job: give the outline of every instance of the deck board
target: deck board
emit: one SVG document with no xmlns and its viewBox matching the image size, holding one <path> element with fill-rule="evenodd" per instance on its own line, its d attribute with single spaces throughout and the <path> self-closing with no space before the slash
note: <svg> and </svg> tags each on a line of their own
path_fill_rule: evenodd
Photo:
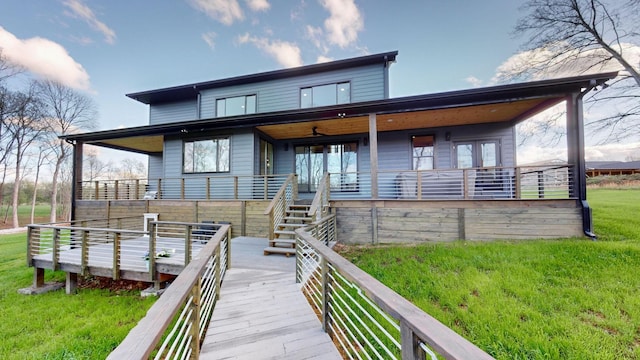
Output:
<svg viewBox="0 0 640 360">
<path fill-rule="evenodd" d="M 221 291 L 221 295 L 214 312 L 201 350 L 200 359 L 309 359 L 320 360 L 341 358 L 330 338 L 323 330 L 320 322 L 295 282 L 295 259 L 277 255 L 263 256 L 261 251 L 265 244 L 259 244 L 251 254 L 259 254 L 253 261 L 247 261 L 247 253 L 239 250 L 235 255 L 232 249 L 232 268 L 227 271 Z M 248 241 L 246 245 L 251 246 L 254 242 Z"/>
</svg>

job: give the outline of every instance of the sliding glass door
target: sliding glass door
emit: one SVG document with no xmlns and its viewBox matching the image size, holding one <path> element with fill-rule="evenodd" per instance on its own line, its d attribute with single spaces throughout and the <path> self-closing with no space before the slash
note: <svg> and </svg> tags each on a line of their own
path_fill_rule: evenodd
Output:
<svg viewBox="0 0 640 360">
<path fill-rule="evenodd" d="M 348 190 L 355 190 L 357 187 L 357 143 L 351 141 L 350 143 L 311 145 L 303 145 L 295 147 L 295 167 L 299 183 L 298 190 L 301 192 L 315 192 L 324 173 L 328 171 L 331 175 L 331 187 L 333 191 Z"/>
</svg>

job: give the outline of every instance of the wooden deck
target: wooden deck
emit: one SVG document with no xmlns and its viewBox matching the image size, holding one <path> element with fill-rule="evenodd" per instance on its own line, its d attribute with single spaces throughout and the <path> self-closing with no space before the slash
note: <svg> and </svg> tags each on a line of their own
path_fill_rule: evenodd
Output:
<svg viewBox="0 0 640 360">
<path fill-rule="evenodd" d="M 227 271 L 221 290 L 221 296 L 213 314 L 201 351 L 200 359 L 342 359 L 328 335 L 323 331 L 320 322 L 295 282 L 295 258 L 276 255 L 263 256 L 262 251 L 268 239 L 256 238 L 237 238 L 232 240 L 232 261 L 231 269 Z"/>
<path fill-rule="evenodd" d="M 149 243 L 148 237 L 139 237 L 139 238 L 122 241 L 120 252 L 122 257 L 120 262 L 121 278 L 132 280 L 148 281 L 149 275 L 148 262 L 144 259 Z M 178 275 L 185 265 L 184 239 L 164 238 L 156 238 L 156 251 L 165 250 L 171 252 L 171 257 L 156 258 L 156 266 L 158 271 L 165 274 Z M 87 257 L 87 274 L 110 277 L 113 271 L 113 244 L 89 245 Z M 82 259 L 80 247 L 72 248 L 67 246 L 60 249 L 58 263 L 59 269 L 67 272 L 82 273 Z M 33 262 L 35 267 L 49 269 L 53 268 L 53 253 L 34 255 Z M 204 245 L 204 242 L 192 241 L 191 250 L 192 257 L 196 255 Z"/>
</svg>

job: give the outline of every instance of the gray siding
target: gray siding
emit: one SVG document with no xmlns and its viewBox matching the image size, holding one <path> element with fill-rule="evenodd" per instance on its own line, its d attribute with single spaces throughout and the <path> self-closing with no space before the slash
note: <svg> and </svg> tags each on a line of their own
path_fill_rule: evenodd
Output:
<svg viewBox="0 0 640 360">
<path fill-rule="evenodd" d="M 185 121 L 197 119 L 197 101 L 187 101 L 172 103 L 150 105 L 149 114 L 149 125 L 163 124 L 167 123 Z"/>
<path fill-rule="evenodd" d="M 364 67 L 356 68 L 284 79 L 207 90 L 203 90 L 201 94 L 201 108 L 200 115 L 203 119 L 215 117 L 215 105 L 216 99 L 243 95 L 257 94 L 257 112 L 261 113 L 295 109 L 299 108 L 299 88 L 345 81 L 351 81 L 351 102 L 358 102 L 381 99 L 385 98 L 385 68 L 381 65 L 371 65 Z"/>
<path fill-rule="evenodd" d="M 482 140 L 499 140 L 501 145 L 500 149 L 502 166 L 515 166 L 515 147 L 514 132 L 509 123 L 496 123 L 479 125 L 444 128 L 428 129 L 382 133 L 378 134 L 379 166 L 379 171 L 412 169 L 411 135 L 435 135 L 435 147 L 434 152 L 436 169 L 449 169 L 454 167 L 453 143 L 459 141 Z M 451 141 L 445 141 L 447 131 L 451 134 Z"/>
<path fill-rule="evenodd" d="M 148 179 L 155 179 L 162 178 L 164 173 L 163 168 L 163 155 L 148 155 Z"/>
<path fill-rule="evenodd" d="M 192 177 L 201 177 L 203 174 L 183 174 L 182 169 L 183 153 L 183 140 L 190 139 L 209 138 L 219 136 L 230 136 L 231 143 L 230 162 L 230 173 L 220 173 L 221 176 L 236 175 L 253 175 L 253 152 L 254 144 L 253 139 L 254 137 L 251 129 L 241 129 L 231 134 L 227 133 L 221 134 L 209 134 L 197 137 L 181 138 L 166 138 L 164 148 L 164 173 L 163 177 L 169 178 Z"/>
</svg>

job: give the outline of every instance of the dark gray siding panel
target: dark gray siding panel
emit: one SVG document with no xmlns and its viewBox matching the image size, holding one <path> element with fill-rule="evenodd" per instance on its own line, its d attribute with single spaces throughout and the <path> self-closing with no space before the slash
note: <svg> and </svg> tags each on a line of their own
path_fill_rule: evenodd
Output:
<svg viewBox="0 0 640 360">
<path fill-rule="evenodd" d="M 149 121 L 150 125 L 162 124 L 176 122 L 192 120 L 197 118 L 197 101 L 185 101 L 175 103 L 159 104 L 150 106 Z"/>
<path fill-rule="evenodd" d="M 234 86 L 216 89 L 203 90 L 201 94 L 201 118 L 210 118 L 215 117 L 215 99 L 235 96 L 257 94 L 257 112 L 269 112 L 295 109 L 299 108 L 299 88 L 345 81 L 351 81 L 351 102 L 357 102 L 383 99 L 385 95 L 384 90 L 384 68 L 380 65 L 373 65 L 354 69 L 350 69 L 278 80 Z"/>
</svg>

